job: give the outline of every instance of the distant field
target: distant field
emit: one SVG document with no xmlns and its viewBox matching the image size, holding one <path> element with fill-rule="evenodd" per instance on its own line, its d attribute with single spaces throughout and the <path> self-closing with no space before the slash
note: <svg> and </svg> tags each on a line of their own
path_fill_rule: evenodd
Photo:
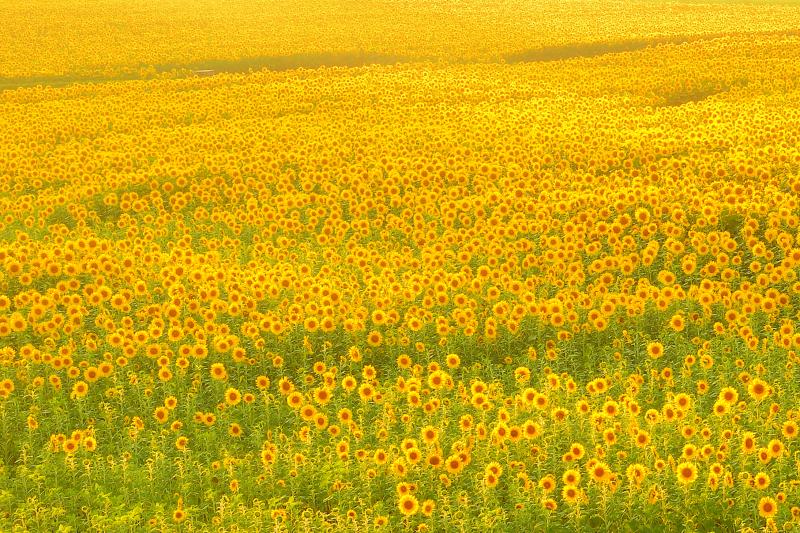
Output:
<svg viewBox="0 0 800 533">
<path fill-rule="evenodd" d="M 236 61 L 256 58 L 324 54 L 367 54 L 415 59 L 430 58 L 452 61 L 496 61 L 507 56 L 543 48 L 592 43 L 612 43 L 643 39 L 745 32 L 796 31 L 800 8 L 796 3 L 679 2 L 583 0 L 579 1 L 545 0 L 440 1 L 344 0 L 333 3 L 310 0 L 195 1 L 177 0 L 39 0 L 35 2 L 9 0 L 0 4 L 0 24 L 16 29 L 0 36 L 0 79 L 52 78 L 93 79 L 153 77 L 154 73 L 211 61 Z"/>
<path fill-rule="evenodd" d="M 2 3 L 0 22 L 21 32 L 0 41 L 0 531 L 791 531 L 800 527 L 800 325 L 800 13 L 794 4 L 714 2 L 340 2 L 335 9 L 319 2 L 69 2 Z"/>
</svg>

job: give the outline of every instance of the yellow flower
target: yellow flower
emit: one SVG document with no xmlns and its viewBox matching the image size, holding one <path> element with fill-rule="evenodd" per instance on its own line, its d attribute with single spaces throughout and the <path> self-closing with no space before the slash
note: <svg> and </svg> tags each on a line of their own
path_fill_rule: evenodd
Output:
<svg viewBox="0 0 800 533">
<path fill-rule="evenodd" d="M 606 463 L 600 461 L 596 461 L 589 470 L 590 475 L 593 481 L 597 483 L 605 483 L 609 481 L 612 471 Z"/>
<path fill-rule="evenodd" d="M 770 386 L 766 382 L 759 378 L 753 378 L 748 385 L 748 392 L 753 399 L 760 401 L 770 395 L 771 391 Z"/>
<path fill-rule="evenodd" d="M 398 504 L 398 508 L 403 515 L 407 516 L 411 516 L 417 513 L 419 509 L 419 504 L 417 499 L 414 495 L 410 494 L 405 494 L 399 497 Z"/>
<path fill-rule="evenodd" d="M 180 523 L 184 521 L 187 517 L 188 516 L 185 510 L 181 509 L 176 509 L 173 513 L 173 521 L 177 523 Z"/>
<path fill-rule="evenodd" d="M 77 381 L 73 386 L 71 394 L 71 398 L 84 398 L 88 394 L 89 388 L 87 383 L 83 381 Z"/>
<path fill-rule="evenodd" d="M 777 513 L 778 505 L 774 499 L 770 497 L 763 497 L 759 500 L 758 507 L 759 515 L 764 518 L 772 518 Z"/>
<path fill-rule="evenodd" d="M 423 502 L 421 506 L 421 511 L 426 517 L 430 517 L 433 513 L 436 507 L 436 501 L 429 499 Z"/>
<path fill-rule="evenodd" d="M 233 387 L 226 389 L 224 397 L 225 397 L 225 401 L 227 405 L 234 406 L 240 403 L 241 399 L 241 394 L 239 390 Z"/>
<path fill-rule="evenodd" d="M 753 478 L 753 487 L 760 490 L 763 490 L 769 487 L 770 483 L 770 479 L 769 475 L 763 472 L 758 472 Z"/>
<path fill-rule="evenodd" d="M 664 346 L 659 342 L 650 342 L 647 346 L 647 352 L 650 358 L 655 359 L 662 357 L 664 354 Z"/>
<path fill-rule="evenodd" d="M 564 472 L 562 476 L 562 480 L 565 485 L 579 485 L 581 480 L 581 475 L 579 470 L 573 469 L 569 469 Z"/>
<path fill-rule="evenodd" d="M 676 470 L 676 476 L 679 483 L 683 485 L 687 485 L 695 482 L 698 476 L 697 471 L 697 467 L 693 463 L 689 462 L 678 463 Z"/>
<path fill-rule="evenodd" d="M 573 505 L 583 500 L 585 496 L 581 489 L 574 485 L 565 485 L 562 490 L 562 497 L 567 504 Z"/>
<path fill-rule="evenodd" d="M 97 443 L 96 439 L 92 436 L 88 436 L 84 438 L 83 443 L 84 449 L 90 452 L 94 452 L 97 448 Z"/>
<path fill-rule="evenodd" d="M 782 429 L 782 433 L 785 438 L 789 440 L 792 440 L 796 438 L 798 434 L 798 425 L 794 420 L 790 420 L 785 422 Z"/>
<path fill-rule="evenodd" d="M 210 374 L 213 379 L 222 381 L 227 379 L 227 373 L 225 367 L 222 363 L 213 363 L 210 368 Z"/>
</svg>

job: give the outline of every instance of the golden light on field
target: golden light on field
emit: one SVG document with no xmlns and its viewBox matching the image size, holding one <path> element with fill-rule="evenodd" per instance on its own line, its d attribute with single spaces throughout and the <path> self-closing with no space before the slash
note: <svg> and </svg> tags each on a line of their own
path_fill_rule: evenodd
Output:
<svg viewBox="0 0 800 533">
<path fill-rule="evenodd" d="M 0 530 L 156 530 L 403 531 L 477 530 L 789 531 L 800 527 L 799 391 L 800 311 L 800 10 L 790 2 L 343 2 L 336 6 L 315 2 L 6 2 L 0 20 L 21 33 L 0 37 L 0 498 Z"/>
</svg>

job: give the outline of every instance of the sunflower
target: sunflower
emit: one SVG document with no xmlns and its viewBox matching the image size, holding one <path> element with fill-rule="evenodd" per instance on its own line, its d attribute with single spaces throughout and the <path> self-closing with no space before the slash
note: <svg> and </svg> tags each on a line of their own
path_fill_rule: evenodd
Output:
<svg viewBox="0 0 800 533">
<path fill-rule="evenodd" d="M 609 479 L 611 474 L 611 470 L 607 464 L 601 461 L 595 461 L 593 465 L 589 468 L 589 472 L 592 479 L 594 481 L 597 483 L 606 483 Z"/>
<path fill-rule="evenodd" d="M 574 485 L 576 486 L 580 484 L 581 479 L 581 475 L 579 471 L 575 469 L 569 469 L 564 472 L 562 476 L 562 480 L 565 485 Z"/>
<path fill-rule="evenodd" d="M 158 369 L 158 377 L 161 381 L 166 382 L 172 379 L 172 372 L 169 368 L 165 367 L 163 367 Z"/>
<path fill-rule="evenodd" d="M 782 432 L 783 436 L 787 439 L 792 440 L 796 438 L 798 434 L 798 424 L 792 420 L 788 420 L 783 425 Z"/>
<path fill-rule="evenodd" d="M 778 439 L 772 439 L 767 446 L 768 451 L 771 458 L 778 458 L 782 456 L 785 449 L 785 445 Z"/>
<path fill-rule="evenodd" d="M 647 431 L 639 429 L 636 433 L 634 440 L 637 447 L 644 448 L 650 444 L 651 440 L 650 434 Z"/>
<path fill-rule="evenodd" d="M 543 492 L 548 493 L 552 492 L 556 487 L 556 480 L 554 476 L 549 474 L 541 479 L 539 482 L 539 486 Z"/>
<path fill-rule="evenodd" d="M 684 462 L 677 465 L 676 472 L 677 479 L 679 483 L 683 485 L 687 485 L 695 482 L 697 478 L 697 467 L 693 463 L 689 462 Z"/>
<path fill-rule="evenodd" d="M 168 420 L 169 416 L 169 412 L 168 407 L 160 406 L 155 409 L 154 413 L 154 417 L 158 422 L 163 424 Z"/>
<path fill-rule="evenodd" d="M 585 449 L 583 445 L 579 443 L 573 443 L 570 447 L 570 452 L 574 460 L 578 460 L 582 459 L 585 453 Z"/>
<path fill-rule="evenodd" d="M 584 494 L 581 489 L 574 485 L 565 485 L 562 490 L 562 497 L 567 504 L 573 505 L 579 503 L 583 498 Z"/>
<path fill-rule="evenodd" d="M 669 324 L 674 331 L 679 332 L 683 331 L 685 327 L 685 320 L 683 316 L 679 314 L 676 314 L 670 319 Z"/>
<path fill-rule="evenodd" d="M 288 405 L 294 409 L 298 409 L 304 404 L 304 397 L 300 392 L 294 391 L 289 393 L 286 400 Z"/>
<path fill-rule="evenodd" d="M 324 387 L 322 388 L 315 389 L 313 394 L 315 402 L 323 406 L 327 404 L 331 400 L 332 396 L 330 390 Z"/>
<path fill-rule="evenodd" d="M 523 424 L 522 429 L 522 436 L 526 439 L 530 440 L 539 437 L 542 433 L 542 428 L 540 424 L 536 422 L 530 420 L 526 420 Z"/>
<path fill-rule="evenodd" d="M 759 460 L 763 464 L 767 464 L 771 461 L 772 457 L 770 449 L 766 447 L 761 447 L 757 452 L 757 456 Z"/>
<path fill-rule="evenodd" d="M 650 358 L 654 359 L 658 359 L 664 355 L 664 347 L 662 343 L 658 342 L 650 342 L 647 346 L 647 352 Z"/>
<path fill-rule="evenodd" d="M 216 380 L 223 381 L 227 379 L 227 373 L 225 367 L 222 363 L 215 363 L 211 365 L 210 370 L 211 377 Z"/>
<path fill-rule="evenodd" d="M 443 460 L 441 456 L 437 453 L 431 453 L 427 458 L 427 464 L 432 468 L 439 468 L 442 464 Z"/>
<path fill-rule="evenodd" d="M 435 390 L 440 389 L 444 386 L 446 373 L 437 370 L 431 373 L 428 378 L 428 384 L 431 388 Z"/>
<path fill-rule="evenodd" d="M 724 387 L 720 392 L 719 397 L 719 401 L 723 402 L 730 406 L 735 405 L 738 401 L 738 392 L 732 387 Z"/>
<path fill-rule="evenodd" d="M 363 383 L 358 390 L 359 395 L 362 400 L 366 401 L 372 399 L 375 395 L 375 389 L 368 383 Z"/>
<path fill-rule="evenodd" d="M 763 380 L 759 378 L 753 378 L 748 385 L 748 392 L 753 399 L 757 401 L 760 401 L 770 395 L 771 391 L 768 383 Z"/>
<path fill-rule="evenodd" d="M 446 364 L 448 368 L 453 369 L 457 368 L 460 364 L 460 357 L 456 354 L 450 353 L 446 358 Z"/>
<path fill-rule="evenodd" d="M 438 430 L 434 427 L 429 425 L 423 428 L 421 432 L 421 437 L 423 441 L 427 444 L 432 444 L 436 442 L 438 438 Z"/>
<path fill-rule="evenodd" d="M 357 387 L 358 383 L 355 377 L 351 376 L 345 376 L 342 381 L 342 386 L 344 390 L 348 392 L 352 392 Z"/>
<path fill-rule="evenodd" d="M 94 452 L 97 448 L 97 443 L 96 439 L 92 436 L 88 436 L 84 438 L 83 443 L 84 449 L 90 452 Z"/>
<path fill-rule="evenodd" d="M 752 432 L 746 432 L 742 435 L 741 448 L 745 454 L 749 454 L 755 452 L 757 447 L 757 443 L 755 439 L 755 434 Z"/>
<path fill-rule="evenodd" d="M 419 509 L 419 504 L 417 499 L 414 495 L 410 494 L 404 494 L 399 498 L 398 503 L 398 508 L 403 515 L 407 516 L 411 516 L 417 513 Z"/>
<path fill-rule="evenodd" d="M 464 466 L 458 454 L 455 454 L 448 457 L 445 462 L 445 466 L 448 472 L 452 474 L 457 474 L 462 470 Z"/>
<path fill-rule="evenodd" d="M 232 406 L 239 404 L 241 400 L 241 394 L 239 390 L 231 387 L 226 390 L 224 395 L 226 404 Z"/>
<path fill-rule="evenodd" d="M 502 474 L 503 470 L 502 465 L 501 467 L 500 463 L 495 461 L 496 462 L 491 462 L 485 466 L 485 472 L 490 472 L 498 476 Z"/>
<path fill-rule="evenodd" d="M 404 353 L 398 356 L 396 361 L 398 368 L 403 369 L 409 369 L 412 365 L 412 361 L 409 355 Z"/>
<path fill-rule="evenodd" d="M 269 388 L 270 382 L 269 378 L 267 376 L 261 375 L 256 378 L 256 385 L 259 390 L 265 390 Z"/>
<path fill-rule="evenodd" d="M 83 381 L 77 381 L 73 386 L 71 394 L 71 397 L 78 398 L 83 398 L 88 394 L 89 388 L 87 383 Z"/>
<path fill-rule="evenodd" d="M 639 487 L 644 480 L 647 474 L 647 468 L 640 464 L 636 463 L 632 463 L 627 467 L 626 472 L 626 476 L 630 483 L 634 484 L 635 486 Z"/>
<path fill-rule="evenodd" d="M 186 511 L 182 509 L 176 509 L 173 513 L 173 521 L 177 523 L 183 522 L 186 519 L 187 515 Z"/>
<path fill-rule="evenodd" d="M 406 450 L 406 457 L 409 463 L 413 465 L 418 463 L 422 458 L 422 454 L 418 448 L 414 447 Z"/>
<path fill-rule="evenodd" d="M 474 393 L 471 398 L 470 403 L 477 409 L 482 409 L 486 410 L 490 407 L 490 403 L 487 395 L 483 393 Z"/>
<path fill-rule="evenodd" d="M 421 510 L 422 514 L 429 518 L 434 512 L 436 506 L 436 502 L 432 499 L 428 499 L 423 502 L 421 506 Z"/>
<path fill-rule="evenodd" d="M 315 426 L 318 430 L 324 430 L 328 425 L 328 419 L 326 415 L 322 413 L 317 413 L 314 418 L 314 422 Z"/>
<path fill-rule="evenodd" d="M 417 489 L 417 487 L 415 484 L 406 482 L 401 482 L 396 485 L 396 490 L 399 497 L 405 494 L 409 494 L 413 491 Z"/>
<path fill-rule="evenodd" d="M 758 472 L 753 478 L 753 487 L 760 490 L 763 490 L 769 487 L 771 481 L 769 475 L 763 472 Z"/>
<path fill-rule="evenodd" d="M 774 517 L 777 512 L 778 507 L 777 503 L 773 498 L 769 497 L 762 497 L 758 503 L 758 507 L 759 515 L 764 518 L 770 518 Z"/>
<path fill-rule="evenodd" d="M 381 465 L 385 464 L 388 459 L 388 455 L 384 450 L 379 448 L 374 453 L 373 458 L 376 464 Z"/>
<path fill-rule="evenodd" d="M 80 444 L 77 440 L 73 439 L 68 439 L 64 442 L 63 449 L 67 454 L 71 454 L 75 453 L 78 449 L 78 445 Z"/>
<path fill-rule="evenodd" d="M 348 356 L 352 362 L 357 362 L 361 361 L 362 357 L 361 351 L 360 351 L 359 347 L 355 346 L 351 346 L 348 350 Z"/>
<path fill-rule="evenodd" d="M 729 413 L 731 408 L 731 405 L 721 400 L 717 400 L 714 404 L 712 408 L 713 413 L 717 416 L 721 417 Z"/>
<path fill-rule="evenodd" d="M 383 338 L 380 332 L 373 330 L 368 334 L 367 339 L 367 343 L 372 347 L 378 347 L 381 345 Z"/>
</svg>

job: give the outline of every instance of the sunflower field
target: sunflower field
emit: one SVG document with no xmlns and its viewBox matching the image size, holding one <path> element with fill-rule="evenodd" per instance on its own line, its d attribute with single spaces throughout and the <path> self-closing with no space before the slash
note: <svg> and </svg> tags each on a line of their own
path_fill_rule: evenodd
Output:
<svg viewBox="0 0 800 533">
<path fill-rule="evenodd" d="M 308 531 L 632 531 L 795 531 L 800 525 L 800 4 L 778 0 L 534 0 L 261 0 L 218 2 L 207 0 L 5 0 L 0 7 L 0 55 L 0 531 Z"/>
</svg>

